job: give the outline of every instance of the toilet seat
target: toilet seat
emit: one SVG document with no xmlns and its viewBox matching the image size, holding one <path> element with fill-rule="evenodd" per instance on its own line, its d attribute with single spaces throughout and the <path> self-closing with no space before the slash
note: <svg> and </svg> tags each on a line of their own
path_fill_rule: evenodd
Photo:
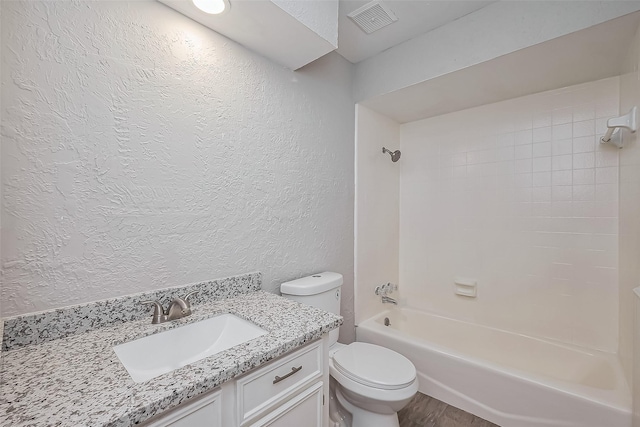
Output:
<svg viewBox="0 0 640 427">
<path fill-rule="evenodd" d="M 339 385 L 348 391 L 364 398 L 379 402 L 385 402 L 389 404 L 393 404 L 393 402 L 401 402 L 415 395 L 418 389 L 418 380 L 414 365 L 401 355 L 391 350 L 385 349 L 394 354 L 392 360 L 398 361 L 403 359 L 410 363 L 413 376 L 408 384 L 400 386 L 397 384 L 390 384 L 398 388 L 385 389 L 378 386 L 371 386 L 363 383 L 363 378 L 358 376 L 351 372 L 347 375 L 343 373 L 346 369 L 342 364 L 340 369 L 335 362 L 337 354 L 356 344 L 364 344 L 366 343 L 353 343 L 348 345 L 338 344 L 332 347 L 330 351 L 329 367 L 331 377 L 335 379 Z M 364 360 L 372 354 L 370 347 L 365 347 L 357 345 L 355 353 L 358 357 L 355 361 L 360 360 Z M 371 380 L 376 377 L 370 375 L 367 378 L 365 372 L 360 374 L 374 384 L 377 382 Z M 379 370 L 383 370 L 387 367 L 383 365 L 377 365 Z M 404 380 L 390 382 L 406 383 L 406 375 Z M 383 348 L 372 344 L 367 344 L 369 346 Z M 348 366 L 348 362 L 342 361 Z M 346 356 L 350 353 L 344 353 Z M 334 348 L 339 345 L 338 349 Z M 401 361 L 400 364 L 405 365 Z"/>
<path fill-rule="evenodd" d="M 330 374 L 341 387 L 364 398 L 380 402 L 386 402 L 390 404 L 393 402 L 402 401 L 413 396 L 418 390 L 418 381 L 417 376 L 410 385 L 404 388 L 393 390 L 386 390 L 367 386 L 351 379 L 335 368 L 334 360 L 330 359 L 329 364 Z"/>
<path fill-rule="evenodd" d="M 333 363 L 335 370 L 351 380 L 368 387 L 385 390 L 396 390 L 403 389 L 411 385 L 416 380 L 416 371 L 414 366 L 407 358 L 392 350 L 376 345 L 359 342 L 355 342 L 338 350 L 333 356 Z"/>
</svg>

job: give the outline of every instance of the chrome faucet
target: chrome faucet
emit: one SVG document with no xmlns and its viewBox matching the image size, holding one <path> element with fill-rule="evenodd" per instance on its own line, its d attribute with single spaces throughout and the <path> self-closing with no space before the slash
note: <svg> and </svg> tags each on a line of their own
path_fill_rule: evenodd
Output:
<svg viewBox="0 0 640 427">
<path fill-rule="evenodd" d="M 393 299 L 387 295 L 398 289 L 398 286 L 390 283 L 385 284 L 380 286 L 375 287 L 375 294 L 381 297 L 382 304 L 387 303 L 398 305 L 397 300 Z"/>
<path fill-rule="evenodd" d="M 194 291 L 189 293 L 182 298 L 178 297 L 174 297 L 170 304 L 168 309 L 164 310 L 163 306 L 159 301 L 155 300 L 142 301 L 143 304 L 154 304 L 154 311 L 152 319 L 152 324 L 158 324 L 173 320 L 176 320 L 188 316 L 192 314 L 189 298 L 193 295 L 198 293 L 200 291 Z"/>
</svg>

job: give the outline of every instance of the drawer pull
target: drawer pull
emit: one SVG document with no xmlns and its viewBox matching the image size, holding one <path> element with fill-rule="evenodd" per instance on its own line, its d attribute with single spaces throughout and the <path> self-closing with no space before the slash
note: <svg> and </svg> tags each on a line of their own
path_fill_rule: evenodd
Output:
<svg viewBox="0 0 640 427">
<path fill-rule="evenodd" d="M 302 364 L 300 367 L 296 368 L 297 367 L 292 367 L 292 371 L 282 377 L 276 376 L 275 377 L 274 381 L 273 379 L 273 384 L 275 384 L 283 380 L 284 380 L 293 375 L 301 370 L 302 370 Z"/>
</svg>

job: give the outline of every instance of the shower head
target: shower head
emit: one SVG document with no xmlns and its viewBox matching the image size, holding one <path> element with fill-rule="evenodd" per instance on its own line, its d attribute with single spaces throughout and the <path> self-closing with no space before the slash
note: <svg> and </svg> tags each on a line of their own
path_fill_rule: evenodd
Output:
<svg viewBox="0 0 640 427">
<path fill-rule="evenodd" d="M 383 146 L 382 151 L 383 153 L 387 153 L 390 154 L 392 162 L 396 162 L 400 159 L 401 155 L 401 154 L 400 150 L 392 151 L 389 150 L 384 147 Z"/>
</svg>

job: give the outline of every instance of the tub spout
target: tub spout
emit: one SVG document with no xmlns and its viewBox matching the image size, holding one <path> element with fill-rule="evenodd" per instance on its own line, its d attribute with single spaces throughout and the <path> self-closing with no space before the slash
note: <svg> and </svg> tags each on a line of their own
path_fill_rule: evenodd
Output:
<svg viewBox="0 0 640 427">
<path fill-rule="evenodd" d="M 396 300 L 385 295 L 384 295 L 380 298 L 382 298 L 382 303 L 390 303 L 395 305 L 399 305 L 398 304 Z"/>
</svg>

